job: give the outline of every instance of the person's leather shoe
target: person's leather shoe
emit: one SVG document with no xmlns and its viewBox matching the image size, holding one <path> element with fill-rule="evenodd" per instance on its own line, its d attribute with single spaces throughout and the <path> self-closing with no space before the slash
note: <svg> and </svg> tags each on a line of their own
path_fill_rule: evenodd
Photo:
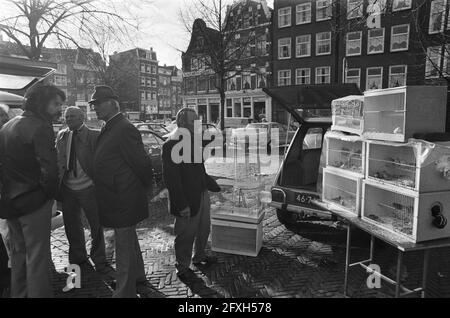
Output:
<svg viewBox="0 0 450 318">
<path fill-rule="evenodd" d="M 189 280 L 196 277 L 195 273 L 189 268 L 181 271 L 179 271 L 177 273 L 177 275 L 180 280 L 183 281 Z"/>
<path fill-rule="evenodd" d="M 199 262 L 194 262 L 193 264 L 197 267 L 208 267 L 216 263 L 217 263 L 217 258 L 212 256 L 206 256 L 204 259 Z"/>
</svg>

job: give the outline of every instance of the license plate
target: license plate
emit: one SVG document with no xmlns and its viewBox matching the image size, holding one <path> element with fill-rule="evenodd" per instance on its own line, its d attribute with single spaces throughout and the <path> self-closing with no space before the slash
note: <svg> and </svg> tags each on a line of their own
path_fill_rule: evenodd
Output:
<svg viewBox="0 0 450 318">
<path fill-rule="evenodd" d="M 298 203 L 303 204 L 305 204 L 310 205 L 312 200 L 318 199 L 318 196 L 309 194 L 296 194 L 295 199 Z"/>
</svg>

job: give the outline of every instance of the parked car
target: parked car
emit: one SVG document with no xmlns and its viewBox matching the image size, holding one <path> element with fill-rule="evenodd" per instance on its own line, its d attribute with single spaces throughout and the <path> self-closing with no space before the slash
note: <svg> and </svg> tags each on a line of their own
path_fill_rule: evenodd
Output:
<svg viewBox="0 0 450 318">
<path fill-rule="evenodd" d="M 146 129 L 140 129 L 140 131 L 146 152 L 148 153 L 151 159 L 154 172 L 154 177 L 156 181 L 161 180 L 162 176 L 162 160 L 161 156 L 162 152 L 162 146 L 165 141 L 163 137 L 156 132 L 152 130 Z"/>
<path fill-rule="evenodd" d="M 325 160 L 323 150 L 324 135 L 331 126 L 331 100 L 350 95 L 360 95 L 361 93 L 356 85 L 350 84 L 341 85 L 311 85 L 293 88 L 283 91 L 275 89 L 264 89 L 267 93 L 291 114 L 292 119 L 296 121 L 299 127 L 292 140 L 285 155 L 271 190 L 272 201 L 270 205 L 277 209 L 277 215 L 280 222 L 288 227 L 296 224 L 300 221 L 321 219 L 330 220 L 332 217 L 330 213 L 314 204 L 313 201 L 320 199 L 322 172 Z M 301 109 L 297 106 L 301 104 L 306 105 Z M 298 102 L 300 96 L 303 103 Z"/>
<path fill-rule="evenodd" d="M 147 123 L 139 122 L 141 123 L 136 123 L 134 124 L 137 129 L 140 130 L 151 130 L 156 132 L 159 134 L 164 135 L 170 132 L 163 123 L 154 123 L 156 122 L 151 123 Z"/>
</svg>

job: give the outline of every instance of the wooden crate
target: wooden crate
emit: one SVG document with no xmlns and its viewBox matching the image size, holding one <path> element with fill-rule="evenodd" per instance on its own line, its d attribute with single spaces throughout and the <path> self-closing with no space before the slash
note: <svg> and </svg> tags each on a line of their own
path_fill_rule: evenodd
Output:
<svg viewBox="0 0 450 318">
<path fill-rule="evenodd" d="M 365 144 L 362 138 L 354 135 L 347 135 L 337 132 L 327 132 L 325 136 L 327 142 L 325 143 L 326 147 L 326 166 L 342 170 L 359 174 L 363 176 L 365 172 L 365 166 L 366 162 L 365 157 Z"/>
<path fill-rule="evenodd" d="M 413 242 L 420 242 L 450 237 L 450 226 L 448 225 L 441 229 L 437 227 L 433 222 L 437 221 L 432 212 L 440 211 L 445 220 L 450 218 L 450 191 L 442 192 L 424 193 L 420 194 L 411 192 L 395 186 L 381 184 L 368 180 L 363 180 L 362 219 L 363 219 L 389 232 L 401 235 Z"/>
<path fill-rule="evenodd" d="M 360 135 L 363 133 L 364 126 L 363 113 L 364 96 L 353 95 L 338 99 L 332 101 L 332 122 L 331 131 L 340 131 Z"/>
<path fill-rule="evenodd" d="M 361 183 L 363 178 L 361 175 L 349 172 L 341 171 L 338 169 L 328 167 L 323 169 L 322 201 L 333 206 L 333 208 L 340 209 L 360 216 L 361 189 Z"/>
<path fill-rule="evenodd" d="M 416 133 L 444 132 L 446 123 L 447 88 L 440 86 L 405 86 L 403 87 L 366 91 L 364 97 L 364 131 L 363 136 L 368 139 L 402 142 L 406 142 L 410 138 Z"/>
<path fill-rule="evenodd" d="M 232 221 L 228 221 L 214 218 L 212 218 L 211 238 L 212 240 L 211 245 L 211 249 L 216 252 L 250 256 L 256 257 L 258 254 L 262 246 L 262 240 L 263 234 L 262 230 L 263 224 L 262 220 L 256 224 Z"/>
<path fill-rule="evenodd" d="M 429 192 L 445 191 L 450 190 L 450 177 L 448 174 L 450 167 L 450 147 L 439 144 L 434 144 L 418 140 L 411 140 L 407 143 L 398 143 L 375 141 L 367 141 L 366 166 L 366 179 L 385 184 L 392 185 L 422 193 Z"/>
</svg>

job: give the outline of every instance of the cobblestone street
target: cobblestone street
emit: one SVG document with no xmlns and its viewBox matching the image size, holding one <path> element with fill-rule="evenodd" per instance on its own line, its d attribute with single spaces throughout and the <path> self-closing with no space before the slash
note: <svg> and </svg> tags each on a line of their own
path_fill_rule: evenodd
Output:
<svg viewBox="0 0 450 318">
<path fill-rule="evenodd" d="M 174 267 L 173 232 L 173 218 L 167 213 L 167 200 L 161 199 L 151 203 L 149 208 L 150 217 L 138 226 L 139 238 L 149 281 L 164 297 L 343 297 L 343 289 L 345 254 L 345 231 L 337 228 L 330 223 L 304 224 L 293 232 L 281 225 L 277 219 L 275 211 L 268 208 L 265 216 L 264 227 L 263 247 L 258 257 L 250 257 L 213 253 L 218 259 L 218 263 L 207 270 L 202 271 L 196 270 L 198 280 L 187 286 L 177 278 Z M 62 292 L 67 276 L 64 272 L 68 259 L 68 247 L 63 227 L 53 232 L 52 239 L 53 261 L 55 265 L 54 287 L 58 297 L 110 297 L 112 292 L 109 281 L 104 279 L 92 269 L 84 269 L 82 275 L 82 288 L 66 293 Z M 442 250 L 438 253 L 432 253 L 431 258 L 441 262 L 433 262 L 429 274 L 429 297 L 439 296 L 450 297 L 450 271 L 449 250 Z M 367 274 L 360 267 L 350 270 L 350 290 L 351 297 L 391 297 L 394 289 L 382 281 L 382 288 L 377 290 L 369 290 L 366 284 Z M 375 256 L 376 263 L 381 266 L 381 272 L 395 274 L 395 257 L 394 250 L 384 245 L 377 245 Z M 421 274 L 421 254 L 406 255 L 406 277 L 408 281 L 407 287 L 417 287 Z M 369 242 L 365 242 L 365 237 L 359 236 L 354 240 L 361 240 L 352 251 L 352 259 L 357 260 L 367 259 Z M 108 255 L 113 265 L 113 244 L 110 233 L 106 232 Z"/>
</svg>

